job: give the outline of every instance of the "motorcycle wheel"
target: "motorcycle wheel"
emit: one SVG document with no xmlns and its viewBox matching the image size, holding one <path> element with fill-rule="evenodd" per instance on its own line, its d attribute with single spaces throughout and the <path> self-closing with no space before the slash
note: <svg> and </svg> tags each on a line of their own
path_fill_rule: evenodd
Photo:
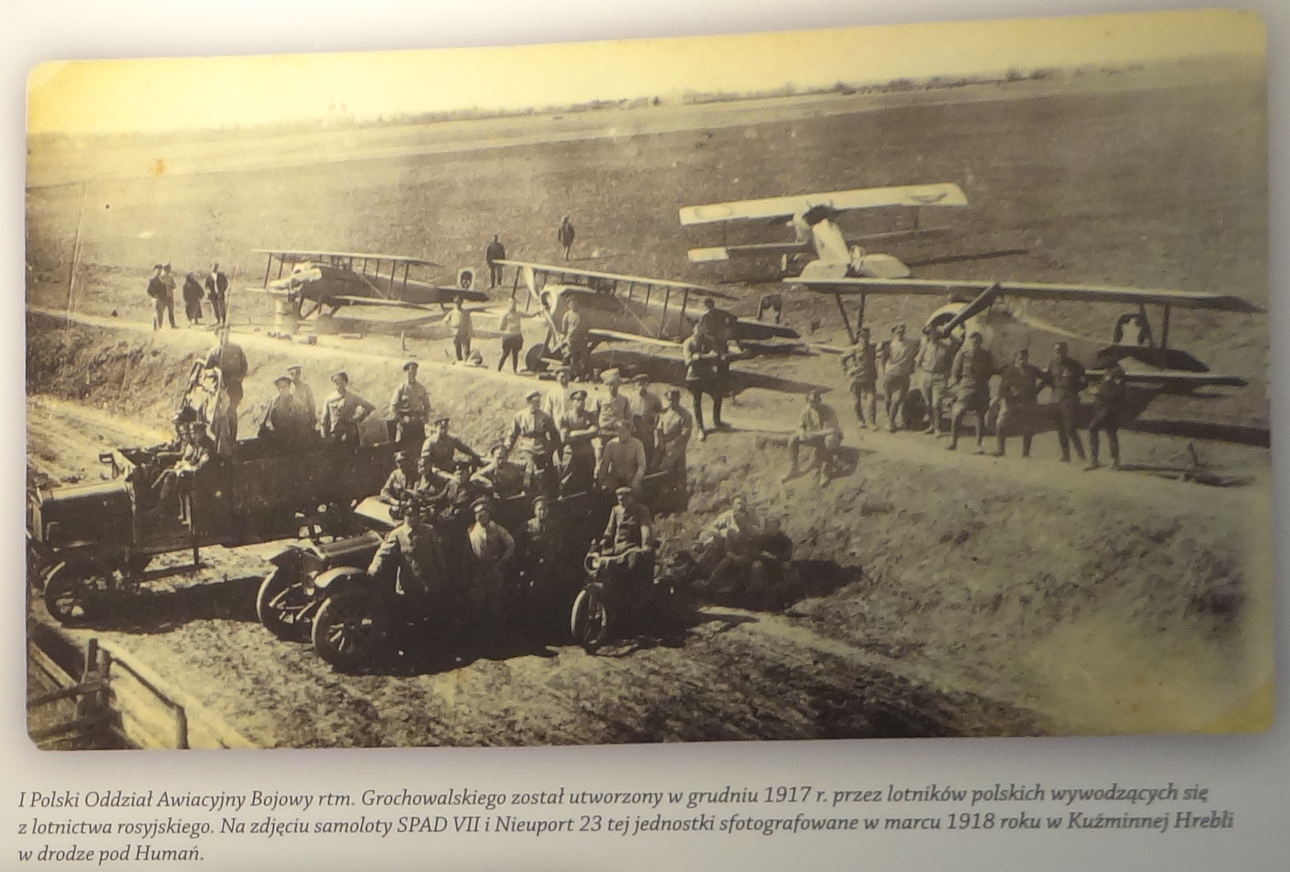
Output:
<svg viewBox="0 0 1290 872">
<path fill-rule="evenodd" d="M 341 591 L 325 601 L 314 619 L 311 636 L 314 649 L 323 659 L 339 671 L 348 671 L 370 663 L 377 655 L 385 639 L 375 594 L 362 590 Z"/>
<path fill-rule="evenodd" d="M 259 622 L 276 637 L 286 641 L 304 641 L 310 637 L 310 624 L 306 611 L 311 603 L 300 581 L 298 571 L 280 566 L 274 568 L 264 579 L 257 593 L 256 610 Z"/>
<path fill-rule="evenodd" d="M 610 614 L 602 593 L 594 588 L 584 588 L 577 596 L 572 607 L 570 619 L 570 630 L 575 642 L 584 648 L 589 653 L 593 653 L 609 637 Z"/>
</svg>

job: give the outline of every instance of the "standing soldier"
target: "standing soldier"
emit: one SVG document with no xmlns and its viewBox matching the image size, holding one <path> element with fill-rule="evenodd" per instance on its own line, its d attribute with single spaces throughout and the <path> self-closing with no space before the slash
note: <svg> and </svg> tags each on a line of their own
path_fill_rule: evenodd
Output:
<svg viewBox="0 0 1290 872">
<path fill-rule="evenodd" d="M 1020 432 L 1022 439 L 1022 457 L 1029 457 L 1031 449 L 1038 404 L 1038 394 L 1042 386 L 1043 372 L 1028 361 L 1028 350 L 1024 348 L 1017 351 L 1012 364 L 1004 368 L 1001 374 L 999 389 L 1000 410 L 996 425 L 997 447 L 994 456 L 1003 456 L 1005 452 L 1005 439 L 1013 431 Z"/>
<path fill-rule="evenodd" d="M 163 271 L 166 265 L 159 263 L 154 265 L 154 273 L 149 281 L 146 292 L 153 301 L 154 310 L 153 331 L 159 330 L 162 326 L 164 317 L 168 315 L 170 325 L 172 329 L 176 327 L 173 314 L 173 279 L 168 287 Z"/>
<path fill-rule="evenodd" d="M 607 441 L 616 433 L 620 424 L 627 423 L 629 429 L 633 429 L 633 416 L 628 398 L 620 393 L 621 377 L 617 368 L 604 372 L 603 381 L 610 395 L 597 401 L 595 413 L 600 436 L 598 443 L 597 463 L 599 460 L 599 452 Z"/>
<path fill-rule="evenodd" d="M 185 314 L 189 327 L 201 324 L 202 314 L 201 300 L 203 299 L 204 293 L 202 286 L 196 279 L 195 273 L 189 272 L 186 276 L 182 291 L 185 307 Z"/>
<path fill-rule="evenodd" d="M 729 367 L 729 343 L 734 337 L 738 318 L 728 311 L 717 307 L 712 297 L 704 297 L 704 313 L 700 317 L 697 325 L 699 330 L 708 337 L 710 345 L 717 353 L 715 368 L 717 396 L 723 397 L 729 395 L 730 388 Z M 723 426 L 718 423 L 717 427 Z"/>
<path fill-rule="evenodd" d="M 491 519 L 491 506 L 487 499 L 479 499 L 472 505 L 476 523 L 467 532 L 473 566 L 471 596 L 477 620 L 483 630 L 495 630 L 502 614 L 505 578 L 505 571 L 515 552 L 515 540 L 503 527 Z"/>
<path fill-rule="evenodd" d="M 850 377 L 850 387 L 854 402 L 854 410 L 861 427 L 871 426 L 877 430 L 876 407 L 877 358 L 877 350 L 870 340 L 870 329 L 866 327 L 860 329 L 853 348 L 840 360 L 844 373 Z"/>
<path fill-rule="evenodd" d="M 414 499 L 408 506 L 403 522 L 387 535 L 368 566 L 367 575 L 381 581 L 394 581 L 396 590 L 407 596 L 414 612 L 425 612 L 430 595 L 444 592 L 450 581 L 447 562 L 441 537 L 428 521 L 427 509 Z"/>
<path fill-rule="evenodd" d="M 996 372 L 996 366 L 990 351 L 983 346 L 983 336 L 978 330 L 970 334 L 967 347 L 961 350 L 955 359 L 952 372 L 954 381 L 955 399 L 952 414 L 949 450 L 956 450 L 962 421 L 968 413 L 974 414 L 976 430 L 977 453 L 982 453 L 986 418 L 990 403 L 989 381 Z"/>
<path fill-rule="evenodd" d="M 1068 354 L 1067 342 L 1057 342 L 1054 348 L 1054 358 L 1050 363 L 1044 378 L 1045 383 L 1052 388 L 1056 402 L 1057 430 L 1063 462 L 1071 462 L 1071 445 L 1082 462 L 1085 458 L 1084 448 L 1077 428 L 1080 405 L 1080 393 L 1086 385 L 1085 367 Z"/>
<path fill-rule="evenodd" d="M 490 275 L 490 289 L 502 284 L 504 267 L 498 261 L 505 260 L 507 255 L 504 246 L 500 241 L 499 234 L 495 234 L 492 240 L 486 247 L 485 256 Z"/>
<path fill-rule="evenodd" d="M 925 330 L 926 339 L 921 345 L 917 361 L 920 391 L 927 408 L 928 422 L 924 434 L 942 436 L 942 407 L 946 397 L 951 369 L 956 356 L 956 343 L 950 335 L 942 335 L 936 326 L 929 325 Z"/>
<path fill-rule="evenodd" d="M 221 326 L 218 331 L 218 343 L 207 353 L 206 366 L 218 368 L 221 372 L 223 387 L 228 393 L 231 408 L 232 422 L 232 437 L 235 442 L 237 435 L 238 408 L 243 397 L 243 381 L 248 371 L 247 359 L 241 347 L 229 340 L 230 332 L 228 326 Z"/>
<path fill-rule="evenodd" d="M 470 357 L 473 334 L 473 321 L 471 313 L 465 309 L 463 297 L 458 296 L 455 301 L 454 308 L 446 317 L 446 325 L 453 333 L 453 342 L 455 355 L 458 362 L 466 361 Z"/>
<path fill-rule="evenodd" d="M 551 488 L 552 457 L 561 447 L 560 436 L 552 419 L 541 407 L 543 397 L 539 390 L 533 389 L 526 396 L 528 407 L 514 416 L 507 447 L 508 454 L 512 453 L 525 469 L 525 490 L 549 492 Z"/>
<path fill-rule="evenodd" d="M 227 312 L 226 295 L 228 284 L 226 275 L 219 270 L 220 265 L 216 262 L 211 264 L 211 270 L 205 279 L 205 290 L 211 305 L 216 325 L 222 325 L 227 323 Z"/>
<path fill-rule="evenodd" d="M 325 400 L 321 428 L 323 438 L 337 445 L 349 448 L 356 448 L 359 444 L 359 425 L 375 411 L 375 406 L 356 394 L 349 391 L 349 379 L 345 371 L 339 371 L 331 377 L 336 391 Z"/>
<path fill-rule="evenodd" d="M 663 410 L 663 402 L 654 394 L 648 390 L 649 376 L 641 373 L 632 379 L 637 389 L 635 396 L 629 398 L 634 420 L 634 435 L 640 440 L 646 451 L 647 463 L 652 469 L 654 465 L 656 451 L 655 438 L 655 431 L 658 419 Z"/>
<path fill-rule="evenodd" d="M 580 381 L 585 381 L 592 377 L 588 359 L 588 346 L 587 327 L 581 312 L 581 304 L 575 296 L 570 301 L 562 320 L 561 329 L 566 343 L 567 363 L 571 370 L 572 377 Z"/>
<path fill-rule="evenodd" d="M 561 470 L 560 495 L 589 491 L 594 484 L 597 455 L 594 438 L 599 432 L 595 416 L 585 408 L 586 390 L 578 389 L 569 394 L 570 408 L 559 421 L 560 438 L 565 448 Z"/>
<path fill-rule="evenodd" d="M 686 367 L 686 384 L 692 399 L 695 420 L 698 426 L 700 442 L 706 440 L 708 431 L 705 426 L 702 407 L 702 396 L 706 393 L 711 397 L 714 428 L 720 428 L 724 426 L 721 420 L 721 413 L 723 394 L 718 385 L 718 375 L 719 353 L 697 323 L 690 337 L 683 345 L 683 354 Z"/>
<path fill-rule="evenodd" d="M 1125 410 L 1128 390 L 1124 371 L 1118 362 L 1114 362 L 1104 369 L 1102 380 L 1094 392 L 1093 417 L 1089 427 L 1090 459 L 1086 469 L 1091 470 L 1099 468 L 1099 433 L 1105 429 L 1112 462 L 1111 469 L 1120 469 L 1120 458 L 1118 431 Z"/>
<path fill-rule="evenodd" d="M 564 528 L 555 515 L 550 497 L 538 495 L 533 502 L 533 517 L 526 522 L 521 535 L 518 562 L 521 568 L 521 579 L 528 609 L 527 624 L 546 632 L 561 627 L 568 612 L 568 606 L 576 593 L 569 582 L 579 577 L 574 565 L 576 557 L 571 561 Z"/>
<path fill-rule="evenodd" d="M 915 367 L 919 346 L 918 340 L 905 339 L 905 324 L 898 324 L 892 328 L 892 337 L 886 344 L 883 350 L 883 377 L 882 390 L 885 400 L 885 412 L 887 419 L 889 432 L 894 432 L 900 427 L 904 404 L 910 385 L 910 379 Z"/>
<path fill-rule="evenodd" d="M 419 366 L 415 361 L 408 361 L 403 366 L 406 381 L 395 388 L 390 403 L 392 417 L 396 423 L 394 438 L 395 444 L 400 448 L 413 452 L 419 451 L 426 437 L 426 425 L 430 410 L 430 405 L 426 388 L 417 381 Z"/>
<path fill-rule="evenodd" d="M 508 356 L 511 358 L 513 372 L 518 374 L 518 358 L 523 348 L 522 321 L 527 318 L 538 317 L 538 313 L 523 314 L 518 311 L 516 302 L 512 297 L 499 321 L 499 332 L 501 336 L 501 354 L 496 370 L 501 371 Z"/>
<path fill-rule="evenodd" d="M 670 387 L 664 392 L 669 404 L 659 417 L 656 427 L 657 467 L 658 471 L 677 477 L 681 485 L 685 484 L 687 471 L 686 456 L 689 440 L 693 431 L 693 417 L 680 403 L 682 393 L 679 388 Z"/>
<path fill-rule="evenodd" d="M 789 471 L 781 478 L 784 484 L 801 474 L 799 468 L 799 453 L 802 446 L 815 448 L 815 462 L 818 467 L 818 485 L 823 486 L 830 482 L 833 473 L 832 464 L 840 447 L 841 433 L 840 425 L 835 411 L 822 401 L 822 392 L 816 388 L 807 392 L 806 407 L 802 413 L 798 432 L 791 436 L 788 444 L 790 465 Z"/>
<path fill-rule="evenodd" d="M 290 376 L 282 375 L 273 380 L 279 394 L 268 405 L 258 433 L 258 438 L 270 442 L 280 454 L 289 454 L 306 449 L 308 445 L 312 427 L 299 400 L 292 393 L 292 380 Z"/>
<path fill-rule="evenodd" d="M 555 370 L 556 384 L 549 389 L 543 399 L 542 408 L 551 418 L 558 428 L 571 407 L 568 394 L 571 372 L 570 367 L 562 365 Z"/>
<path fill-rule="evenodd" d="M 302 367 L 298 364 L 294 364 L 287 367 L 287 372 L 291 379 L 292 393 L 302 408 L 307 421 L 309 431 L 314 431 L 317 425 L 317 409 L 312 391 L 309 385 L 301 379 Z"/>
<path fill-rule="evenodd" d="M 460 465 L 457 459 L 458 454 L 466 456 L 474 466 L 483 466 L 483 458 L 473 449 L 458 438 L 449 433 L 450 418 L 445 415 L 439 415 L 433 420 L 434 432 L 424 441 L 420 456 L 420 472 L 428 481 L 443 474 L 452 475 Z"/>
<path fill-rule="evenodd" d="M 575 230 L 570 220 L 570 216 L 564 215 L 557 231 L 557 239 L 563 250 L 564 259 L 567 261 L 570 256 L 570 250 L 575 238 Z"/>
</svg>

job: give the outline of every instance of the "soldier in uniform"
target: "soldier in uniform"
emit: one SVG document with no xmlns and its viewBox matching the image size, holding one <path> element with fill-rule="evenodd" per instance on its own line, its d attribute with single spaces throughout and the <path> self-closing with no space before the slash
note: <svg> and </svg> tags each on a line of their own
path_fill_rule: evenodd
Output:
<svg viewBox="0 0 1290 872">
<path fill-rule="evenodd" d="M 453 333 L 453 342 L 455 355 L 458 362 L 466 361 L 470 356 L 473 337 L 473 321 L 471 312 L 464 308 L 464 301 L 462 297 L 457 296 L 453 310 L 446 317 L 445 324 Z M 470 284 L 465 284 L 463 288 L 468 288 Z M 463 271 L 467 276 L 469 271 Z"/>
<path fill-rule="evenodd" d="M 511 461 L 506 444 L 497 444 L 491 449 L 489 462 L 474 475 L 475 479 L 487 484 L 498 499 L 506 499 L 524 492 L 526 481 L 526 471 L 524 467 Z"/>
<path fill-rule="evenodd" d="M 521 568 L 521 585 L 531 611 L 528 617 L 530 623 L 544 631 L 560 628 L 576 592 L 573 585 L 579 576 L 571 559 L 564 527 L 555 514 L 551 498 L 539 495 L 533 501 L 533 517 L 527 521 L 519 537 L 517 562 Z"/>
<path fill-rule="evenodd" d="M 686 384 L 692 399 L 694 417 L 698 427 L 700 441 L 706 440 L 708 432 L 705 426 L 702 405 L 702 397 L 706 392 L 711 398 L 714 428 L 722 428 L 721 411 L 724 393 L 719 382 L 718 366 L 720 354 L 709 337 L 696 324 L 692 334 L 683 345 L 683 353 L 686 369 Z"/>
<path fill-rule="evenodd" d="M 290 454 L 306 449 L 309 443 L 312 427 L 304 408 L 292 392 L 292 378 L 283 374 L 273 381 L 279 393 L 268 405 L 258 432 L 258 438 L 270 442 L 280 454 Z"/>
<path fill-rule="evenodd" d="M 502 619 L 506 571 L 515 553 L 516 544 L 511 534 L 491 518 L 491 505 L 487 499 L 478 499 L 473 505 L 475 522 L 468 531 L 469 556 L 472 569 L 471 598 L 477 620 L 482 628 L 495 630 Z"/>
<path fill-rule="evenodd" d="M 562 319 L 561 328 L 566 344 L 566 363 L 570 367 L 572 377 L 579 381 L 586 381 L 592 377 L 589 357 L 587 327 L 581 312 L 581 304 L 575 296 L 569 302 L 568 307 Z"/>
<path fill-rule="evenodd" d="M 1124 371 L 1118 362 L 1114 362 L 1105 368 L 1102 379 L 1094 393 L 1093 417 L 1089 427 L 1090 459 L 1086 469 L 1091 470 L 1099 468 L 1099 433 L 1105 429 L 1112 462 L 1110 468 L 1118 470 L 1120 466 L 1118 431 L 1125 409 L 1128 392 Z"/>
<path fill-rule="evenodd" d="M 378 496 L 380 502 L 393 506 L 405 506 L 420 489 L 421 480 L 417 468 L 417 456 L 411 452 L 402 450 L 395 453 L 396 468 L 389 475 Z"/>
<path fill-rule="evenodd" d="M 942 421 L 942 407 L 946 398 L 951 369 L 956 356 L 956 341 L 949 335 L 942 335 L 936 327 L 929 325 L 925 331 L 926 338 L 921 345 L 917 361 L 920 389 L 928 411 L 928 423 L 924 432 L 929 435 L 943 436 Z"/>
<path fill-rule="evenodd" d="M 649 376 L 641 373 L 632 379 L 638 393 L 628 398 L 634 420 L 634 434 L 645 448 L 648 466 L 653 467 L 656 450 L 655 439 L 655 431 L 658 420 L 663 410 L 663 403 L 658 396 L 649 391 Z"/>
<path fill-rule="evenodd" d="M 387 534 L 367 568 L 368 575 L 377 580 L 387 582 L 393 581 L 396 590 L 409 598 L 414 611 L 425 612 L 430 597 L 444 593 L 452 582 L 441 536 L 429 522 L 431 512 L 416 499 L 408 504 L 402 523 Z"/>
<path fill-rule="evenodd" d="M 918 340 L 905 339 L 905 324 L 898 324 L 892 328 L 892 336 L 884 346 L 882 357 L 883 369 L 882 390 L 885 400 L 885 412 L 888 423 L 888 431 L 893 432 L 899 429 L 906 396 L 910 386 L 910 379 L 915 367 L 919 348 Z"/>
<path fill-rule="evenodd" d="M 192 518 L 190 500 L 194 476 L 215 457 L 214 445 L 198 418 L 194 408 L 183 408 L 173 419 L 180 439 L 180 456 L 170 468 L 162 471 L 152 486 L 156 497 L 155 510 L 163 510 L 170 502 L 172 497 L 178 496 L 177 518 L 184 523 L 191 523 Z"/>
<path fill-rule="evenodd" d="M 646 473 L 647 465 L 644 446 L 633 436 L 631 426 L 625 421 L 621 421 L 615 437 L 605 444 L 596 473 L 596 481 L 602 491 L 612 492 L 621 487 L 627 487 L 638 490 Z"/>
<path fill-rule="evenodd" d="M 571 370 L 569 366 L 562 365 L 555 370 L 556 384 L 549 389 L 543 399 L 542 408 L 551 418 L 558 428 L 565 415 L 571 407 L 568 395 L 571 374 Z"/>
<path fill-rule="evenodd" d="M 597 462 L 594 438 L 599 432 L 595 416 L 585 408 L 586 390 L 577 389 L 569 395 L 570 407 L 560 422 L 560 437 L 565 448 L 561 472 L 560 495 L 590 491 L 594 483 Z"/>
<path fill-rule="evenodd" d="M 989 382 L 997 370 L 992 354 L 983 345 L 983 335 L 975 330 L 970 334 L 967 346 L 961 350 L 954 360 L 952 374 L 955 393 L 955 400 L 952 413 L 949 450 L 956 450 L 962 421 L 968 413 L 974 414 L 976 425 L 977 453 L 982 453 L 986 418 L 990 403 Z"/>
<path fill-rule="evenodd" d="M 422 475 L 428 480 L 436 477 L 451 476 L 459 468 L 458 455 L 463 455 L 476 466 L 482 466 L 484 462 L 482 457 L 472 448 L 449 432 L 450 420 L 445 414 L 434 417 L 432 434 L 426 439 L 421 448 L 419 466 Z"/>
<path fill-rule="evenodd" d="M 504 245 L 500 241 L 499 234 L 495 234 L 485 250 L 485 259 L 489 268 L 490 280 L 490 289 L 502 284 L 504 268 L 498 261 L 507 259 Z"/>
<path fill-rule="evenodd" d="M 1077 428 L 1080 405 L 1080 393 L 1086 385 L 1085 369 L 1078 361 L 1069 356 L 1067 342 L 1057 342 L 1054 348 L 1054 356 L 1045 374 L 1044 381 L 1053 391 L 1056 401 L 1057 430 L 1063 462 L 1070 462 L 1072 444 L 1076 455 L 1082 462 L 1085 458 L 1084 448 Z"/>
<path fill-rule="evenodd" d="M 299 364 L 292 364 L 287 369 L 287 373 L 291 377 L 292 393 L 304 411 L 309 430 L 314 431 L 317 425 L 317 409 L 311 387 L 301 378 L 302 368 Z"/>
<path fill-rule="evenodd" d="M 543 398 L 541 391 L 533 389 L 526 396 L 528 407 L 514 416 L 506 449 L 525 467 L 526 490 L 551 493 L 553 489 L 551 480 L 552 460 L 561 447 L 560 436 L 552 419 L 541 407 Z"/>
<path fill-rule="evenodd" d="M 159 330 L 162 326 L 164 318 L 168 316 L 170 327 L 175 330 L 173 292 L 174 284 L 173 279 L 169 279 L 167 265 L 159 263 L 154 265 L 154 272 L 149 281 L 146 292 L 153 302 L 154 310 L 153 331 Z"/>
<path fill-rule="evenodd" d="M 247 358 L 241 346 L 230 341 L 230 332 L 228 326 L 221 326 L 218 330 L 218 343 L 209 350 L 206 359 L 206 367 L 216 367 L 220 370 L 223 387 L 227 391 L 231 408 L 232 438 L 236 442 L 237 434 L 238 409 L 243 398 L 243 381 L 249 369 Z"/>
<path fill-rule="evenodd" d="M 693 431 L 693 416 L 681 406 L 681 389 L 670 386 L 665 392 L 668 404 L 660 416 L 656 425 L 657 467 L 658 471 L 679 476 L 680 480 L 684 483 L 687 469 L 686 458 L 688 443 Z"/>
<path fill-rule="evenodd" d="M 996 425 L 997 447 L 994 456 L 1004 456 L 1006 436 L 1018 431 L 1022 438 L 1022 456 L 1029 458 L 1038 408 L 1038 394 L 1042 386 L 1043 372 L 1029 362 L 1027 348 L 1017 350 L 1012 364 L 1002 370 L 999 388 L 1000 409 Z"/>
<path fill-rule="evenodd" d="M 575 229 L 568 215 L 564 215 L 557 230 L 557 239 L 563 250 L 564 260 L 569 260 L 571 247 L 575 238 Z"/>
<path fill-rule="evenodd" d="M 806 406 L 802 413 L 798 431 L 791 436 L 788 443 L 790 468 L 781 480 L 785 483 L 800 475 L 799 454 L 802 445 L 815 448 L 815 463 L 819 467 L 818 485 L 827 485 L 833 476 L 833 462 L 840 447 L 841 435 L 840 425 L 835 411 L 822 401 L 822 392 L 816 388 L 807 393 Z"/>
<path fill-rule="evenodd" d="M 375 411 L 375 406 L 358 395 L 349 391 L 349 381 L 347 373 L 340 371 L 331 376 L 336 391 L 325 400 L 321 428 L 323 438 L 337 445 L 353 449 L 359 445 L 359 425 Z"/>
<path fill-rule="evenodd" d="M 854 401 L 854 410 L 861 427 L 872 426 L 877 429 L 876 408 L 877 359 L 877 350 L 870 340 L 870 330 L 866 327 L 860 329 L 853 347 L 841 358 L 841 367 L 850 380 L 850 388 Z"/>
<path fill-rule="evenodd" d="M 426 425 L 430 410 L 430 404 L 426 388 L 417 381 L 419 365 L 414 361 L 407 361 L 403 366 L 406 380 L 395 388 L 390 401 L 391 413 L 396 425 L 394 437 L 395 444 L 401 448 L 411 451 L 419 450 L 426 437 Z"/>
</svg>

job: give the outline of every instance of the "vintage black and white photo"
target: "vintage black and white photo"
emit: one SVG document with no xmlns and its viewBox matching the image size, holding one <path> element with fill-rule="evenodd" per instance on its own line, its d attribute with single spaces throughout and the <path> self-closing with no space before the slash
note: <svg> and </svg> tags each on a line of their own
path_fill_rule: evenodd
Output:
<svg viewBox="0 0 1290 872">
<path fill-rule="evenodd" d="M 450 51 L 56 62 L 29 78 L 26 254 L 29 735 L 44 748 L 456 746 L 1250 731 L 1270 724 L 1273 690 L 1266 73 L 1262 24 L 1252 12 L 1208 11 Z"/>
</svg>

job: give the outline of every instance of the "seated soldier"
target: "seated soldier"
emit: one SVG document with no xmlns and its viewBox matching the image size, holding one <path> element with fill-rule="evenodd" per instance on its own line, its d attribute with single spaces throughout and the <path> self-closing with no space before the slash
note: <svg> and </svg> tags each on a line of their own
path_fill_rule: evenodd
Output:
<svg viewBox="0 0 1290 872">
<path fill-rule="evenodd" d="M 752 538 L 750 552 L 752 559 L 744 600 L 746 607 L 758 610 L 770 610 L 780 608 L 797 597 L 801 592 L 788 589 L 791 576 L 790 570 L 794 545 L 790 537 L 782 532 L 780 518 L 770 517 L 766 521 L 762 532 Z"/>
<path fill-rule="evenodd" d="M 436 473 L 444 473 L 443 478 L 451 476 L 462 461 L 457 460 L 459 454 L 478 467 L 483 465 L 483 458 L 472 448 L 455 436 L 449 433 L 450 419 L 445 415 L 439 415 L 433 419 L 433 431 L 422 445 L 420 458 L 422 475 L 428 478 L 434 477 Z"/>
<path fill-rule="evenodd" d="M 211 461 L 214 454 L 214 444 L 194 415 L 194 419 L 183 424 L 184 447 L 179 458 L 172 466 L 161 473 L 153 487 L 156 497 L 156 509 L 161 511 L 170 501 L 172 496 L 177 496 L 177 518 L 186 524 L 191 522 L 191 508 L 190 501 L 194 476 Z"/>
<path fill-rule="evenodd" d="M 654 524 L 652 516 L 648 508 L 636 500 L 633 489 L 629 487 L 618 487 L 615 492 L 616 501 L 598 545 L 601 562 L 599 577 L 609 584 L 624 580 L 642 584 L 652 580 L 655 555 L 653 538 Z"/>
<path fill-rule="evenodd" d="M 421 480 L 417 470 L 416 454 L 409 451 L 400 451 L 395 454 L 396 469 L 391 472 L 378 496 L 379 501 L 391 506 L 402 506 L 409 502 L 420 489 Z"/>
<path fill-rule="evenodd" d="M 798 431 L 789 440 L 790 469 L 781 479 L 785 483 L 800 475 L 799 462 L 799 451 L 802 446 L 813 447 L 816 453 L 815 461 L 818 466 L 818 485 L 827 485 L 834 473 L 833 464 L 841 443 L 841 431 L 837 416 L 832 407 L 822 402 L 822 392 L 816 388 L 808 391 L 806 407 L 802 413 Z"/>
<path fill-rule="evenodd" d="M 503 443 L 494 446 L 490 454 L 490 461 L 473 476 L 474 480 L 487 486 L 493 493 L 497 499 L 504 499 L 523 493 L 525 484 L 525 468 L 509 460 L 508 448 Z"/>
</svg>

